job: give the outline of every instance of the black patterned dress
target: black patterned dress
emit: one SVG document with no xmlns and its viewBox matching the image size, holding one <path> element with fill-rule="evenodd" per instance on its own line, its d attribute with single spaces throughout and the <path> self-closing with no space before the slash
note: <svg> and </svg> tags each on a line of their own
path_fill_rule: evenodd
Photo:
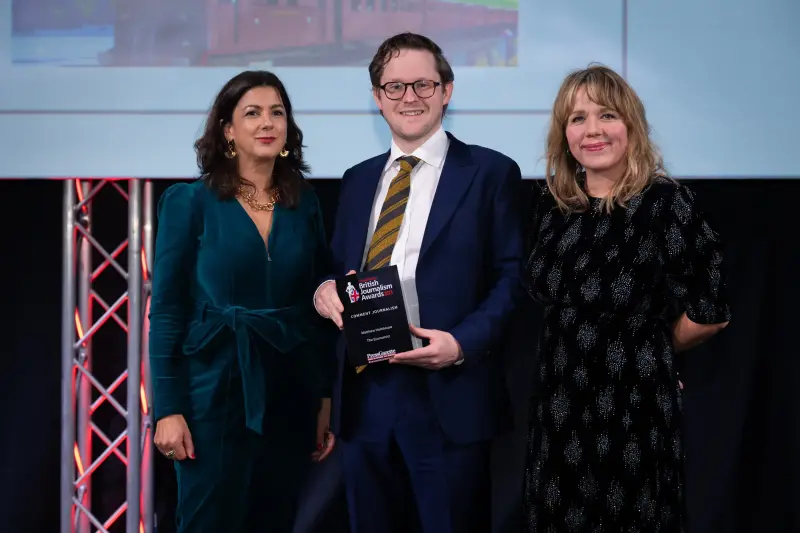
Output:
<svg viewBox="0 0 800 533">
<path fill-rule="evenodd" d="M 685 532 L 683 456 L 681 437 L 681 403 L 669 325 L 676 302 L 694 323 L 722 323 L 730 317 L 721 270 L 721 242 L 697 210 L 690 190 L 664 178 L 658 178 L 625 209 L 617 208 L 609 215 L 599 209 L 599 200 L 592 199 L 589 212 L 563 215 L 545 188 L 536 208 L 533 250 L 527 265 L 528 289 L 533 298 L 545 306 L 545 319 L 539 347 L 540 367 L 533 391 L 529 447 L 525 478 L 525 530 L 529 533 L 672 533 Z"/>
</svg>

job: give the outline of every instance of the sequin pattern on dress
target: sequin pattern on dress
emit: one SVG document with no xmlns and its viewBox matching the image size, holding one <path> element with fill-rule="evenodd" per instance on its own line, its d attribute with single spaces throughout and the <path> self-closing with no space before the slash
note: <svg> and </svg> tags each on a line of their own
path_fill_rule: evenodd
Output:
<svg viewBox="0 0 800 533">
<path fill-rule="evenodd" d="M 721 241 L 701 215 L 688 188 L 660 177 L 624 208 L 605 213 L 594 198 L 587 213 L 560 213 L 552 196 L 543 188 L 535 210 L 533 249 L 527 264 L 526 285 L 531 296 L 545 308 L 545 320 L 540 340 L 539 367 L 531 401 L 530 433 L 525 477 L 524 530 L 528 533 L 568 532 L 573 533 L 685 533 L 680 393 L 675 372 L 668 311 L 675 302 L 697 323 L 721 323 L 731 318 L 724 284 Z"/>
</svg>

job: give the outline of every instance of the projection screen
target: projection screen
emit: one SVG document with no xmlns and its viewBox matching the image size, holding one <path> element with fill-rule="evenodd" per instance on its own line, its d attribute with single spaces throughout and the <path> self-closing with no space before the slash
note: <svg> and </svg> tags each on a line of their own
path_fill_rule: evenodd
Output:
<svg viewBox="0 0 800 533">
<path fill-rule="evenodd" d="M 728 0 L 633 1 L 455 0 L 0 0 L 0 124 L 5 142 L 0 143 L 0 178 L 106 177 L 189 178 L 197 174 L 193 145 L 215 93 L 231 76 L 245 69 L 271 69 L 286 83 L 305 137 L 313 178 L 339 178 L 348 166 L 389 149 L 389 132 L 372 99 L 367 66 L 381 39 L 404 30 L 427 34 L 442 46 L 456 71 L 455 91 L 445 127 L 462 140 L 494 148 L 516 159 L 526 177 L 541 178 L 549 111 L 561 80 L 570 71 L 598 61 L 617 70 L 629 80 L 645 102 L 654 137 L 663 152 L 669 170 L 678 177 L 725 178 L 748 177 L 794 177 L 799 174 L 792 143 L 796 112 L 800 34 L 794 27 L 800 18 L 800 4 L 794 0 L 737 0 L 734 10 Z"/>
</svg>

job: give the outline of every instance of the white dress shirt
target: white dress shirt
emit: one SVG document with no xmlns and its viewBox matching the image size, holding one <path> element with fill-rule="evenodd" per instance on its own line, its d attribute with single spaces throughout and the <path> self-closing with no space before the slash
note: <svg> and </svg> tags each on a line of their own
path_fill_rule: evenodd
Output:
<svg viewBox="0 0 800 533">
<path fill-rule="evenodd" d="M 430 211 L 444 164 L 450 140 L 441 126 L 425 143 L 410 154 L 406 154 L 392 141 L 391 149 L 374 198 L 361 264 L 364 264 L 371 241 L 384 201 L 392 180 L 400 170 L 399 157 L 410 155 L 421 159 L 410 175 L 410 190 L 406 209 L 389 264 L 397 266 L 403 291 L 409 321 L 416 326 L 420 327 L 419 300 L 416 289 L 415 274 L 424 235 Z M 416 349 L 422 346 L 422 340 L 412 336 L 413 345 Z"/>
</svg>

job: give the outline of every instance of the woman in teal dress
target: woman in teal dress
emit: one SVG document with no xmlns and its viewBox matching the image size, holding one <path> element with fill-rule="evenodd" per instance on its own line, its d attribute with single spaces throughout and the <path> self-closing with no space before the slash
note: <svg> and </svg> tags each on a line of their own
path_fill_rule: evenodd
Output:
<svg viewBox="0 0 800 533">
<path fill-rule="evenodd" d="M 334 344 L 337 330 L 313 311 L 313 294 L 320 277 L 329 271 L 330 258 L 318 200 L 303 176 L 309 170 L 303 159 L 301 131 L 294 122 L 290 100 L 279 78 L 268 72 L 247 71 L 228 81 L 215 100 L 202 136 L 195 144 L 201 179 L 167 188 L 159 201 L 150 322 L 150 357 L 154 392 L 155 446 L 167 457 L 175 460 L 178 487 L 177 524 L 179 533 L 291 533 L 301 487 L 311 462 L 323 460 L 333 448 L 333 436 L 328 432 L 330 396 L 335 370 Z"/>
</svg>

